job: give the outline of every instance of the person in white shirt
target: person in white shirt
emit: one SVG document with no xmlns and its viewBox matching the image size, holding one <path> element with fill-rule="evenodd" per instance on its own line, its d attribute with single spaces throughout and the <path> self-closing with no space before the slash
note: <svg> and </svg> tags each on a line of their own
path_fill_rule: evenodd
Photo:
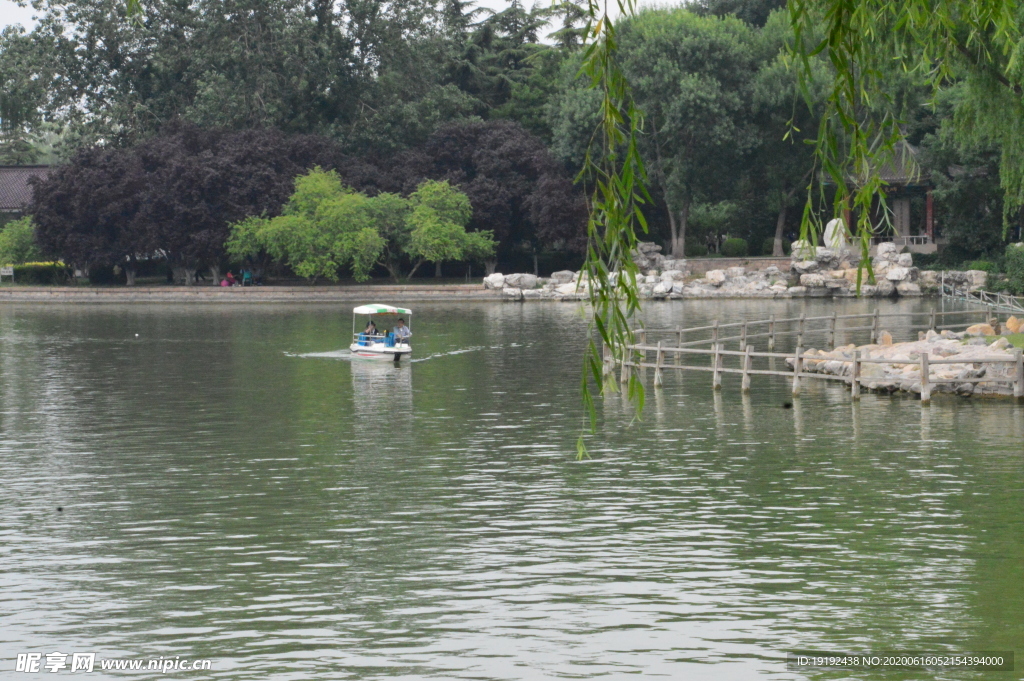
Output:
<svg viewBox="0 0 1024 681">
<path fill-rule="evenodd" d="M 411 331 L 405 324 L 404 319 L 399 318 L 393 332 L 398 342 L 406 342 L 411 335 Z"/>
</svg>

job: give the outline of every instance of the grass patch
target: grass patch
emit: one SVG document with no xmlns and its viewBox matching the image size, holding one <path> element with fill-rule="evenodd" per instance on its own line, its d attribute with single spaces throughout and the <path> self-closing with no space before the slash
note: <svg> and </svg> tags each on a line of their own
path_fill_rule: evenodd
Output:
<svg viewBox="0 0 1024 681">
<path fill-rule="evenodd" d="M 1010 342 L 1011 346 L 1024 349 L 1024 333 L 1016 333 L 1018 334 L 1013 334 L 997 336 L 984 336 L 987 344 L 990 345 L 1000 338 L 1005 338 Z M 962 339 L 961 343 L 965 344 L 974 337 L 969 336 Z"/>
</svg>

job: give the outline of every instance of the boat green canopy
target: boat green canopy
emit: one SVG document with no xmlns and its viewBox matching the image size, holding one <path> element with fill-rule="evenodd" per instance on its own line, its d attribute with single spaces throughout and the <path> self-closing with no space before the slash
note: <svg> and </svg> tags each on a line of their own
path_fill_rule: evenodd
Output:
<svg viewBox="0 0 1024 681">
<path fill-rule="evenodd" d="M 401 308 L 380 304 L 368 304 L 354 308 L 353 314 L 399 314 L 412 315 L 411 309 Z"/>
</svg>

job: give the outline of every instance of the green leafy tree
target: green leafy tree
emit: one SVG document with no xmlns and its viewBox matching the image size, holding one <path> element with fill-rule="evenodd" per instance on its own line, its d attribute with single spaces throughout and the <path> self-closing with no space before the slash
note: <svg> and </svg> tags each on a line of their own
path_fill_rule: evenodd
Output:
<svg viewBox="0 0 1024 681">
<path fill-rule="evenodd" d="M 643 115 L 646 134 L 645 159 L 665 206 L 671 233 L 671 254 L 683 258 L 689 213 L 694 201 L 725 198 L 736 176 L 736 161 L 757 144 L 757 132 L 749 116 L 752 80 L 757 66 L 752 28 L 733 17 L 700 17 L 684 9 L 658 10 L 647 9 L 623 25 L 621 39 L 624 70 Z"/>
<path fill-rule="evenodd" d="M 35 240 L 35 227 L 30 216 L 26 216 L 7 223 L 0 231 L 0 264 L 6 265 L 37 261 L 44 257 Z"/>
<path fill-rule="evenodd" d="M 295 192 L 284 207 L 280 216 L 274 218 L 250 217 L 234 224 L 225 247 L 228 254 L 237 259 L 259 258 L 262 253 L 289 266 L 297 275 L 313 280 L 322 279 L 336 281 L 340 267 L 349 266 L 356 281 L 367 281 L 374 266 L 384 265 L 396 280 L 403 278 L 402 265 L 406 259 L 414 260 L 410 278 L 424 261 L 442 262 L 486 257 L 494 253 L 494 243 L 490 233 L 466 233 L 465 226 L 472 213 L 468 198 L 445 182 L 425 181 L 407 200 L 395 194 L 383 193 L 371 198 L 344 186 L 336 173 L 316 168 L 295 180 Z"/>
<path fill-rule="evenodd" d="M 366 197 L 344 186 L 336 173 L 317 168 L 295 180 L 295 191 L 278 218 L 248 218 L 234 225 L 226 246 L 227 253 L 237 258 L 256 257 L 261 251 L 286 264 L 298 275 L 314 281 L 321 278 L 336 282 L 340 266 L 349 265 L 355 278 L 361 281 L 369 278 L 369 273 L 383 251 L 384 241 L 375 228 Z"/>
<path fill-rule="evenodd" d="M 496 246 L 490 231 L 466 232 L 465 228 L 472 215 L 472 207 L 467 196 L 455 189 L 446 181 L 427 181 L 422 183 L 410 197 L 409 201 L 412 208 L 408 216 L 409 236 L 408 254 L 415 260 L 410 276 L 426 261 L 436 262 L 439 271 L 441 263 L 446 261 L 479 260 L 493 256 Z"/>
</svg>

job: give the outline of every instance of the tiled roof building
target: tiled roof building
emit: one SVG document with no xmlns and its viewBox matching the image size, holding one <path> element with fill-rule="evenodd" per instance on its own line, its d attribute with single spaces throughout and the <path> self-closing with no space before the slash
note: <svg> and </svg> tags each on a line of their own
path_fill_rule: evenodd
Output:
<svg viewBox="0 0 1024 681">
<path fill-rule="evenodd" d="M 28 181 L 34 177 L 47 177 L 49 170 L 49 166 L 0 166 L 0 213 L 22 212 L 32 199 L 32 188 Z"/>
</svg>

